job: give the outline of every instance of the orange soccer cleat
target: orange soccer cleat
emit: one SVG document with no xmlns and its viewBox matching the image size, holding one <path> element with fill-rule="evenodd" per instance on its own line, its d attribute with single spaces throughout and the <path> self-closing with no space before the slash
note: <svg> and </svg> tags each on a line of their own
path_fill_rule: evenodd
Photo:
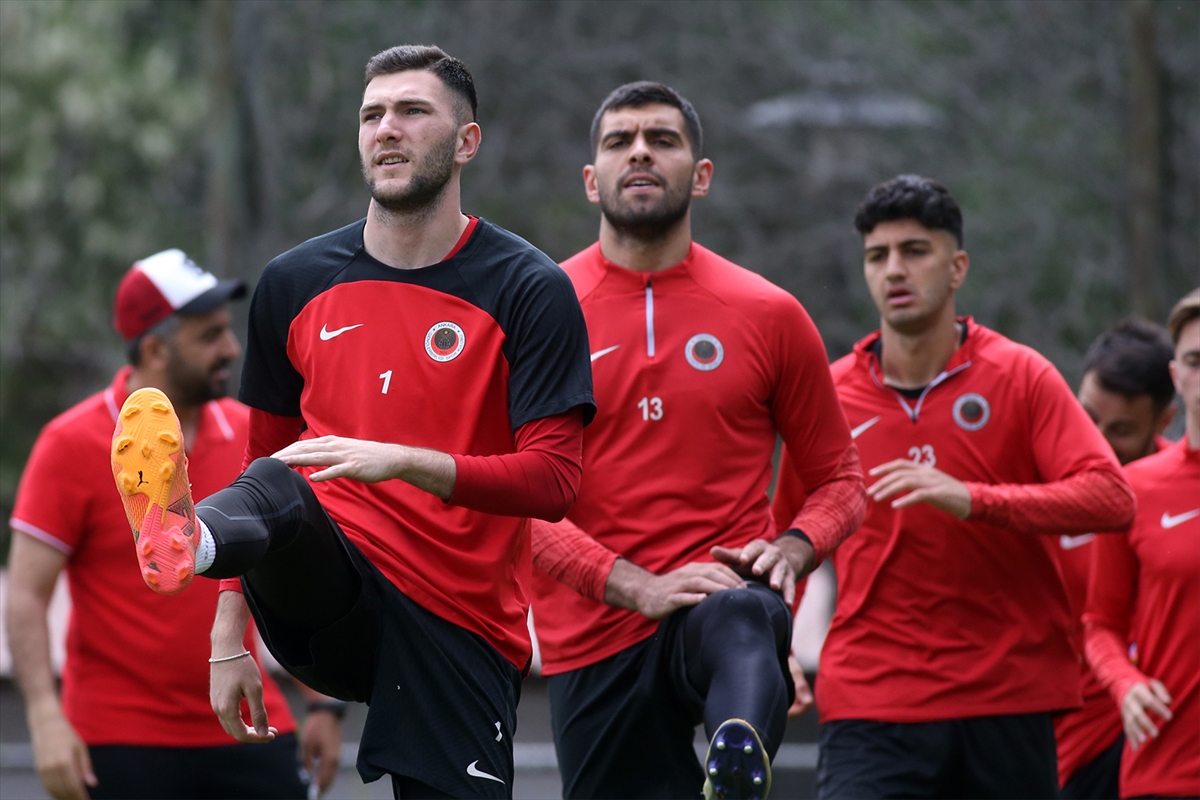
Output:
<svg viewBox="0 0 1200 800">
<path fill-rule="evenodd" d="M 121 409 L 112 442 L 112 468 L 134 537 L 139 565 L 146 584 L 156 592 L 169 595 L 179 593 L 189 585 L 195 570 L 195 552 L 200 540 L 200 531 L 196 518 L 187 473 L 183 438 L 178 419 L 168 398 L 158 389 L 144 388 L 131 393 Z"/>
</svg>

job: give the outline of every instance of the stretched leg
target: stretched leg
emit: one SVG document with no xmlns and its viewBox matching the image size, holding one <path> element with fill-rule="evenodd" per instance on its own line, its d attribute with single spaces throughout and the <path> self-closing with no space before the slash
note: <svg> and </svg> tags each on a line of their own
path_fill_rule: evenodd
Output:
<svg viewBox="0 0 1200 800">
<path fill-rule="evenodd" d="M 744 719 L 754 727 L 771 757 L 778 751 L 786 724 L 786 711 L 791 702 L 792 687 L 786 663 L 791 633 L 791 615 L 780 597 L 765 586 L 753 584 L 744 589 L 729 589 L 713 594 L 690 611 L 685 626 L 685 655 L 688 679 L 705 700 L 704 721 L 707 735 L 711 738 L 721 724 L 732 718 Z"/>
<path fill-rule="evenodd" d="M 710 742 L 704 761 L 706 798 L 766 798 L 771 786 L 770 762 L 780 745 L 786 723 L 786 710 L 795 691 L 785 662 L 790 648 L 791 614 L 779 596 L 763 585 L 754 584 L 744 589 L 729 589 L 713 594 L 688 612 L 684 627 L 684 657 L 689 684 L 704 698 L 704 723 Z"/>
<path fill-rule="evenodd" d="M 358 598 L 362 580 L 340 537 L 304 477 L 274 458 L 257 459 L 232 485 L 199 503 L 195 511 L 212 535 L 217 548 L 214 563 L 202 574 L 213 579 L 242 575 L 258 606 L 269 612 L 272 619 L 295 631 L 319 631 L 344 616 Z"/>
</svg>

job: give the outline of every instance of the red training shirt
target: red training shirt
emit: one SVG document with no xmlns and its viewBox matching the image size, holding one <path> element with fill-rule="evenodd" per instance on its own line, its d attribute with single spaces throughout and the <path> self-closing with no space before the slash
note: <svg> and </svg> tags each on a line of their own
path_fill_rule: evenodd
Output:
<svg viewBox="0 0 1200 800">
<path fill-rule="evenodd" d="M 109 451 L 117 414 L 128 394 L 126 387 L 131 368 L 120 369 L 109 387 L 54 418 L 41 432 L 24 469 L 10 526 L 68 555 L 66 570 L 72 602 L 62 679 L 62 701 L 65 715 L 87 745 L 125 744 L 147 746 L 190 747 L 232 744 L 212 710 L 209 697 L 209 633 L 216 610 L 218 581 L 196 579 L 185 593 L 168 597 L 151 592 L 142 582 L 123 505 L 113 483 Z M 188 449 L 188 473 L 196 501 L 222 489 L 238 476 L 247 435 L 248 410 L 232 399 L 208 402 L 201 411 L 197 432 Z M 274 679 L 263 673 L 264 701 L 273 726 L 283 733 L 295 731 L 295 721 Z M 252 625 L 244 644 L 257 657 Z"/>
<path fill-rule="evenodd" d="M 602 585 L 617 554 L 650 571 L 661 574 L 693 561 L 708 560 L 711 546 L 740 547 L 757 538 L 776 538 L 767 496 L 777 432 L 800 454 L 798 481 L 816 493 L 833 482 L 849 485 L 835 514 L 814 510 L 795 519 L 822 558 L 856 527 L 862 504 L 861 476 L 854 462 L 846 475 L 841 468 L 854 448 L 831 381 L 825 349 L 815 326 L 794 296 L 695 243 L 681 263 L 653 274 L 631 271 L 604 259 L 597 243 L 562 265 L 574 283 L 587 323 L 598 409 L 594 423 L 584 431 L 584 470 L 579 495 L 567 519 L 613 554 L 582 580 L 593 585 L 587 597 L 542 571 L 550 554 L 556 575 L 573 571 L 558 568 L 576 549 L 554 547 L 554 527 L 535 522 L 534 618 L 546 676 L 591 665 L 651 636 L 659 623 L 639 613 L 602 604 Z"/>
<path fill-rule="evenodd" d="M 1120 781 L 1120 797 L 1151 796 L 1200 796 L 1200 451 L 1189 448 L 1186 438 L 1161 452 L 1127 465 L 1126 474 L 1138 498 L 1138 512 L 1131 533 L 1098 539 L 1093 558 L 1093 574 L 1085 616 L 1088 658 L 1098 677 L 1118 704 L 1132 685 L 1153 678 L 1162 682 L 1171 696 L 1172 720 L 1164 721 L 1150 713 L 1161 733 L 1134 751 L 1127 740 L 1123 751 Z M 1136 664 L 1130 662 L 1128 645 L 1136 645 Z"/>
<path fill-rule="evenodd" d="M 1052 365 L 1039 354 L 965 318 L 963 342 L 937 378 L 915 399 L 884 385 L 876 331 L 831 367 L 866 472 L 886 462 L 909 457 L 967 483 L 972 495 L 972 516 L 964 521 L 924 503 L 898 510 L 870 500 L 862 528 L 833 554 L 839 589 L 834 616 L 821 655 L 815 698 L 822 720 L 849 719 L 907 722 L 1051 711 L 1080 706 L 1079 657 L 1071 642 L 1072 617 L 1054 553 L 1056 539 L 1035 533 L 1083 532 L 1123 527 L 1133 515 L 1133 502 L 1111 450 Z M 776 518 L 787 518 L 803 493 L 782 467 L 776 502 Z"/>
</svg>

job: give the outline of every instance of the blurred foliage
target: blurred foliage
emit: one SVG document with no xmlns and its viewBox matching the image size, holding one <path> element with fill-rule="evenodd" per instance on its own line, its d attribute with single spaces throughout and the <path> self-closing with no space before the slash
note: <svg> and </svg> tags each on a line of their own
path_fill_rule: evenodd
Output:
<svg viewBox="0 0 1200 800">
<path fill-rule="evenodd" d="M 122 357 L 109 311 L 116 282 L 135 259 L 167 247 L 181 247 L 222 273 L 254 279 L 268 259 L 302 240 L 362 217 L 367 203 L 357 164 L 355 132 L 363 64 L 374 52 L 402 42 L 435 42 L 468 63 L 477 79 L 484 146 L 464 175 L 464 208 L 512 229 L 561 260 L 595 240 L 598 213 L 583 197 L 580 176 L 592 113 L 607 92 L 624 81 L 646 78 L 670 83 L 696 104 L 705 127 L 706 153 L 716 164 L 714 190 L 695 209 L 696 240 L 789 289 L 808 307 L 836 357 L 877 323 L 860 274 L 860 244 L 850 220 L 866 188 L 899 172 L 919 172 L 945 181 L 964 208 L 972 271 L 960 300 L 961 310 L 1044 352 L 1074 381 L 1083 349 L 1104 327 L 1128 312 L 1127 217 L 1128 18 L 1118 2 L 523 2 L 335 2 L 83 0 L 5 0 L 0 9 L 0 510 L 7 517 L 23 461 L 42 423 L 104 384 Z M 1156 4 L 1163 93 L 1163 226 L 1157 290 L 1161 310 L 1198 281 L 1200 206 L 1200 3 L 1171 0 Z M 236 79 L 231 102 L 236 121 L 235 256 L 217 264 L 203 210 L 214 182 L 210 97 L 207 62 L 227 52 Z M 214 10 L 231 16 L 229 41 L 215 42 Z"/>
</svg>

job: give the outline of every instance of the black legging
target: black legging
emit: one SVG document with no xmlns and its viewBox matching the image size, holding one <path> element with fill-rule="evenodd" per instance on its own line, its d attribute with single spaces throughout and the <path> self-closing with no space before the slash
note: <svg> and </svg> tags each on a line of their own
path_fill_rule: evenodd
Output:
<svg viewBox="0 0 1200 800">
<path fill-rule="evenodd" d="M 704 724 L 709 740 L 722 722 L 735 717 L 749 722 L 759 734 L 768 753 L 773 758 L 782 740 L 790 698 L 788 679 L 785 674 L 787 655 L 790 651 L 791 613 L 779 596 L 763 584 L 751 583 L 747 588 L 723 590 L 710 596 L 689 611 L 684 628 L 685 660 L 689 682 L 705 697 Z"/>
<path fill-rule="evenodd" d="M 318 631 L 342 618 L 353 606 L 360 592 L 361 578 L 329 518 L 312 491 L 306 478 L 275 458 L 259 458 L 233 484 L 202 501 L 195 509 L 212 534 L 217 546 L 215 562 L 202 574 L 208 578 L 243 577 L 254 593 L 257 602 L 269 609 L 272 618 L 295 631 Z"/>
</svg>

